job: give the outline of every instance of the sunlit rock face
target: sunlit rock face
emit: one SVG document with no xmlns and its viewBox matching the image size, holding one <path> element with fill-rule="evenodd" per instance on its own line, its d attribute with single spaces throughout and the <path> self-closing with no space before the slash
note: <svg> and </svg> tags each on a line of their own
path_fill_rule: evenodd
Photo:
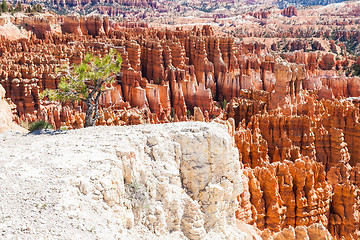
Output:
<svg viewBox="0 0 360 240">
<path fill-rule="evenodd" d="M 159 125 L 145 125 L 121 127 L 96 127 L 51 134 L 32 134 L 24 135 L 12 133 L 0 134 L 7 141 L 0 141 L 0 146 L 3 150 L 0 159 L 0 166 L 7 178 L 1 178 L 1 184 L 9 193 L 0 197 L 1 201 L 8 204 L 1 209 L 3 214 L 11 214 L 11 219 L 5 223 L 5 235 L 11 238 L 18 236 L 19 232 L 11 230 L 27 221 L 26 226 L 37 231 L 30 231 L 21 236 L 35 237 L 40 236 L 56 236 L 67 237 L 69 233 L 91 239 L 102 238 L 112 239 L 125 238 L 142 238 L 146 236 L 153 239 L 162 239 L 166 237 L 174 239 L 252 239 L 249 235 L 237 229 L 235 214 L 237 207 L 237 197 L 242 191 L 242 173 L 237 150 L 226 125 L 214 123 L 189 122 Z M 11 192 L 11 186 L 4 183 L 8 181 L 17 181 L 16 194 L 21 193 L 28 200 L 15 204 L 18 200 Z M 39 212 L 33 205 L 40 201 L 40 194 L 42 199 L 46 199 L 46 205 L 37 205 L 43 209 Z M 14 156 L 15 148 L 20 149 L 16 157 L 16 165 L 7 165 Z M 52 226 L 51 232 L 47 227 L 37 226 L 41 219 Z M 15 168 L 19 169 L 19 174 L 11 175 Z M 29 184 L 34 191 L 26 191 Z M 27 165 L 26 169 L 19 167 Z"/>
</svg>

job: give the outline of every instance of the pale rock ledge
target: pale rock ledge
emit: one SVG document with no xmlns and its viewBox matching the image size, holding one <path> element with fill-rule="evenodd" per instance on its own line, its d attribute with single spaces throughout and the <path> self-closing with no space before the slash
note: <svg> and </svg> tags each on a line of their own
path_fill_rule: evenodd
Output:
<svg viewBox="0 0 360 240">
<path fill-rule="evenodd" d="M 236 228 L 235 212 L 237 205 L 236 197 L 241 193 L 242 186 L 241 179 L 242 174 L 236 148 L 226 126 L 216 123 L 182 123 L 120 127 L 99 127 L 75 130 L 59 134 L 26 135 L 10 132 L 0 134 L 0 187 L 0 211 L 2 218 L 0 222 L 0 237 L 7 239 L 19 238 L 36 239 L 203 239 L 254 239 Z"/>
</svg>

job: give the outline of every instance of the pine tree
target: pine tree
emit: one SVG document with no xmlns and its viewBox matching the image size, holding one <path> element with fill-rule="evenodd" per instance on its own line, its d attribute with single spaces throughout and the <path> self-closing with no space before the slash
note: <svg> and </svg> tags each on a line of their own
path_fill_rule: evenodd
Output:
<svg viewBox="0 0 360 240">
<path fill-rule="evenodd" d="M 41 4 L 38 4 L 33 7 L 33 11 L 37 12 L 41 12 L 42 11 L 42 7 Z"/>
<path fill-rule="evenodd" d="M 9 8 L 5 0 L 3 0 L 1 6 L 2 12 L 8 12 Z"/>
<path fill-rule="evenodd" d="M 15 11 L 19 12 L 22 11 L 22 5 L 20 1 L 19 1 L 16 6 Z"/>
<path fill-rule="evenodd" d="M 41 95 L 42 97 L 46 96 L 51 100 L 58 100 L 62 102 L 75 101 L 81 101 L 85 103 L 86 107 L 86 113 L 84 127 L 95 126 L 96 122 L 99 117 L 99 112 L 98 112 L 100 96 L 105 91 L 104 88 L 105 83 L 113 82 L 115 77 L 120 71 L 122 59 L 119 54 L 115 54 L 115 50 L 111 50 L 107 55 L 102 58 L 96 57 L 91 54 L 87 53 L 80 65 L 66 68 L 64 70 L 65 73 L 60 82 L 57 90 L 52 90 L 46 89 Z"/>
</svg>

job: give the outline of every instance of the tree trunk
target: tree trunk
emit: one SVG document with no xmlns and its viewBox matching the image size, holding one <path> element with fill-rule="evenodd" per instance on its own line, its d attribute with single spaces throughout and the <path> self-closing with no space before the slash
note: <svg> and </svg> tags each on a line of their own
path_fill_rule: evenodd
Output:
<svg viewBox="0 0 360 240">
<path fill-rule="evenodd" d="M 89 97 L 86 101 L 85 103 L 87 108 L 86 113 L 84 127 L 91 127 L 96 125 L 96 122 L 99 117 L 98 109 L 100 96 L 101 96 L 101 92 L 96 90 L 97 94 L 94 101 L 93 100 L 93 99 L 90 95 Z"/>
<path fill-rule="evenodd" d="M 99 106 L 99 101 L 101 94 L 101 92 L 98 92 L 96 98 L 95 97 L 94 110 L 94 115 L 93 119 L 94 121 L 94 125 L 95 125 L 97 120 L 99 117 L 99 112 L 98 114 Z"/>
<path fill-rule="evenodd" d="M 92 99 L 87 99 L 85 103 L 86 105 L 86 113 L 84 127 L 88 127 L 95 126 L 95 122 L 93 118 L 94 110 L 94 106 L 91 100 Z"/>
</svg>

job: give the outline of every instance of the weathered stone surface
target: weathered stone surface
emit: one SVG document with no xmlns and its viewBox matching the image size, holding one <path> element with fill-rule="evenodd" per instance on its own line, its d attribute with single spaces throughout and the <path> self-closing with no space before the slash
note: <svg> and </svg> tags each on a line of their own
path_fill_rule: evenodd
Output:
<svg viewBox="0 0 360 240">
<path fill-rule="evenodd" d="M 288 17 L 297 16 L 298 14 L 297 15 L 297 10 L 294 6 L 290 6 L 282 10 L 281 14 Z"/>
<path fill-rule="evenodd" d="M 327 240 L 332 240 L 334 239 L 324 226 L 320 224 L 314 224 L 308 227 L 299 226 L 295 228 L 291 227 L 285 229 L 278 233 L 274 234 L 273 239 L 276 240 L 314 240 L 318 239 Z"/>
<path fill-rule="evenodd" d="M 319 67 L 323 70 L 332 70 L 335 65 L 335 61 L 336 55 L 332 53 L 328 53 L 323 55 L 322 55 Z"/>
<path fill-rule="evenodd" d="M 61 27 L 62 33 L 72 33 L 76 35 L 81 35 L 82 33 L 82 32 L 80 24 L 80 19 L 78 16 L 72 15 L 68 15 L 70 16 L 64 16 L 63 18 L 63 22 Z"/>
<path fill-rule="evenodd" d="M 105 86 L 108 90 L 101 98 L 100 111 L 104 116 L 98 120 L 98 125 L 128 125 L 146 123 L 162 123 L 192 120 L 209 121 L 214 118 L 220 122 L 224 121 L 231 130 L 238 151 L 239 160 L 245 168 L 244 192 L 238 196 L 239 207 L 236 211 L 237 217 L 260 228 L 278 232 L 287 227 L 309 226 L 313 223 L 321 223 L 335 236 L 355 237 L 359 227 L 357 201 L 348 201 L 349 196 L 357 197 L 358 181 L 353 180 L 337 185 L 333 183 L 335 168 L 341 163 L 351 167 L 356 177 L 356 166 L 360 161 L 359 120 L 359 96 L 360 82 L 358 77 L 346 77 L 345 71 L 356 59 L 325 52 L 330 45 L 319 39 L 327 33 L 322 33 L 312 43 L 292 40 L 282 46 L 288 53 L 270 53 L 269 43 L 255 43 L 237 42 L 232 38 L 218 35 L 217 30 L 208 26 L 189 28 L 181 27 L 169 29 L 149 28 L 147 24 L 117 23 L 97 15 L 89 17 L 59 17 L 16 19 L 17 24 L 22 25 L 26 21 L 37 29 L 31 28 L 27 38 L 10 40 L 2 37 L 0 43 L 0 82 L 6 91 L 6 98 L 10 98 L 15 105 L 15 121 L 34 121 L 40 119 L 51 122 L 57 129 L 63 126 L 74 128 L 83 127 L 85 105 L 80 103 L 60 104 L 39 99 L 39 93 L 46 88 L 56 88 L 59 80 L 53 69 L 65 64 L 79 64 L 87 51 L 100 56 L 115 48 L 123 58 L 121 74 L 112 85 Z M 196 203 L 187 201 L 187 214 L 199 215 L 198 222 L 202 222 Z M 290 30 L 278 37 L 297 37 L 304 33 L 298 29 Z M 338 35 L 348 40 L 357 36 L 347 30 Z M 204 232 L 202 227 L 186 234 L 203 237 Z M 264 18 L 261 13 L 253 15 L 263 20 L 255 20 L 266 25 L 272 18 Z M 163 219 L 161 211 L 154 210 L 154 214 Z M 191 220 L 184 220 L 184 226 L 190 224 Z M 276 18 L 287 19 L 275 14 Z M 331 48 L 339 50 L 340 45 Z M 159 228 L 152 223 L 152 229 Z M 301 16 L 290 19 L 296 21 Z"/>
<path fill-rule="evenodd" d="M 43 236 L 59 236 L 65 238 L 76 235 L 81 238 L 136 239 L 147 237 L 155 239 L 166 237 L 173 239 L 248 239 L 246 234 L 236 228 L 235 210 L 237 196 L 242 192 L 240 165 L 237 152 L 226 126 L 215 123 L 177 123 L 171 124 L 124 127 L 96 127 L 69 131 L 65 134 L 43 135 L 28 135 L 24 136 L 17 134 L 0 135 L 5 141 L 0 141 L 0 148 L 4 150 L 0 157 L 0 167 L 6 177 L 0 179 L 2 188 L 8 193 L 0 195 L 1 202 L 7 205 L 1 209 L 3 215 L 11 215 L 10 219 L 4 223 L 5 234 L 11 238 L 19 236 L 18 231 L 12 231 L 26 222 L 28 228 L 37 231 L 27 231 L 20 234 L 29 238 Z M 13 159 L 15 150 L 21 149 L 16 156 L 16 164 L 9 166 L 9 159 Z M 51 231 L 39 222 L 46 221 L 48 226 L 53 226 Z M 94 146 L 90 145 L 95 137 L 99 142 Z M 17 182 L 16 191 L 9 182 Z M 62 154 L 58 155 L 58 149 L 67 149 Z M 116 146 L 109 146 L 108 142 L 117 142 Z M 26 200 L 19 199 L 16 194 L 21 194 Z M 34 154 L 34 147 L 39 151 Z M 32 170 L 27 171 L 22 166 Z"/>
<path fill-rule="evenodd" d="M 5 92 L 4 88 L 0 85 L 0 132 L 2 132 L 10 130 L 15 130 L 23 132 L 26 132 L 26 130 L 17 125 L 14 121 L 13 123 L 13 114 L 11 105 L 5 99 Z"/>
</svg>

